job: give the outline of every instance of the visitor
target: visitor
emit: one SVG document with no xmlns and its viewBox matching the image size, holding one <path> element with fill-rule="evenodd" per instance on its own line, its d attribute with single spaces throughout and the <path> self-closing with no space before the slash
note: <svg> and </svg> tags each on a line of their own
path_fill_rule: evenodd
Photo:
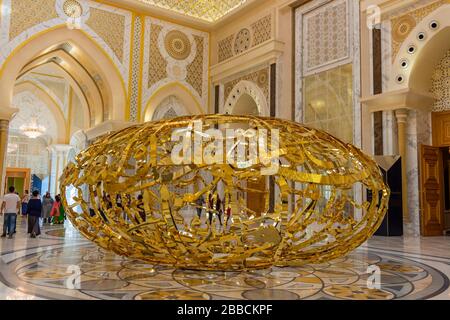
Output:
<svg viewBox="0 0 450 320">
<path fill-rule="evenodd" d="M 55 197 L 55 201 L 54 201 L 50 216 L 51 216 L 51 225 L 56 224 L 57 224 L 59 217 L 60 213 L 61 199 L 59 195 L 56 195 Z"/>
<path fill-rule="evenodd" d="M 39 192 L 40 191 L 37 190 L 33 191 L 31 200 L 29 200 L 26 213 L 28 216 L 28 234 L 31 234 L 31 238 L 36 238 L 36 236 L 40 235 L 40 229 L 39 220 L 41 216 L 42 210 L 42 203 L 39 196 Z"/>
<path fill-rule="evenodd" d="M 203 209 L 204 201 L 205 203 L 204 198 L 202 194 L 196 201 L 196 207 L 198 218 L 201 219 L 201 217 Z"/>
<path fill-rule="evenodd" d="M 8 234 L 8 238 L 12 239 L 15 228 L 15 224 L 21 201 L 20 197 L 15 193 L 15 189 L 14 185 L 9 187 L 9 192 L 4 196 L 1 208 L 0 214 L 4 214 L 3 232 L 1 237 L 6 237 Z"/>
<path fill-rule="evenodd" d="M 143 196 L 144 195 L 140 194 L 137 199 L 137 204 L 136 206 L 138 210 L 139 215 L 143 222 L 146 222 L 146 214 L 144 205 Z M 137 222 L 140 223 L 139 219 L 136 219 Z"/>
<path fill-rule="evenodd" d="M 64 224 L 65 218 L 65 209 L 62 203 L 61 198 L 62 200 L 60 193 L 58 196 L 60 200 L 59 210 L 59 214 L 56 220 L 56 224 Z"/>
<path fill-rule="evenodd" d="M 225 226 L 227 226 L 229 221 L 231 220 L 231 208 L 229 204 L 226 210 L 226 217 Z"/>
<path fill-rule="evenodd" d="M 22 214 L 24 217 L 27 213 L 27 206 L 30 199 L 29 190 L 25 190 L 24 194 L 21 200 L 21 206 Z"/>
<path fill-rule="evenodd" d="M 42 212 L 43 222 L 44 224 L 49 223 L 50 223 L 51 218 L 50 216 L 54 201 L 49 192 L 46 192 L 46 193 L 42 200 Z"/>
<path fill-rule="evenodd" d="M 217 196 L 215 208 L 218 215 L 219 221 L 221 226 L 223 225 L 222 222 L 222 215 L 223 211 L 222 206 L 222 201 L 219 194 L 217 194 Z"/>
<path fill-rule="evenodd" d="M 208 218 L 210 226 L 212 224 L 214 205 L 214 201 L 212 193 L 209 193 L 208 200 Z"/>
</svg>

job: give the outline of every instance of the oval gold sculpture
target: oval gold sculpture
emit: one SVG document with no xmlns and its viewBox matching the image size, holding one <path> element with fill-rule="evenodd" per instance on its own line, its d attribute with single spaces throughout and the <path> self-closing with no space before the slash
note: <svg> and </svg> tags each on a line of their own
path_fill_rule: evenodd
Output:
<svg viewBox="0 0 450 320">
<path fill-rule="evenodd" d="M 386 211 L 389 193 L 375 162 L 352 145 L 346 144 L 324 132 L 308 128 L 297 123 L 276 119 L 247 116 L 209 115 L 188 117 L 137 125 L 102 138 L 78 155 L 75 162 L 68 165 L 61 179 L 63 203 L 68 210 L 68 217 L 83 235 L 103 248 L 118 254 L 152 263 L 192 269 L 227 270 L 262 268 L 324 262 L 345 255 L 365 242 L 379 227 Z M 371 191 L 371 201 L 361 201 L 358 197 L 367 189 Z"/>
</svg>

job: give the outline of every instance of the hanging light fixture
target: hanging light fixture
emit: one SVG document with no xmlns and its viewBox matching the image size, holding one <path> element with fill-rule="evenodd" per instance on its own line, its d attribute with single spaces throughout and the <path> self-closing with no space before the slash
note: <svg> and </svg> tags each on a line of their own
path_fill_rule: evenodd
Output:
<svg viewBox="0 0 450 320">
<path fill-rule="evenodd" d="M 31 116 L 29 125 L 28 123 L 23 125 L 19 128 L 23 134 L 32 139 L 35 139 L 41 136 L 46 133 L 46 128 L 38 123 L 38 117 L 34 115 L 35 116 Z"/>
</svg>

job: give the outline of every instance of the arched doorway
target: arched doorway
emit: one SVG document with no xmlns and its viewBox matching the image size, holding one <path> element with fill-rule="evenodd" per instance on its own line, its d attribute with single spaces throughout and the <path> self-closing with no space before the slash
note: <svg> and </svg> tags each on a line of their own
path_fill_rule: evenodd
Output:
<svg viewBox="0 0 450 320">
<path fill-rule="evenodd" d="M 225 105 L 226 114 L 256 116 L 267 116 L 268 112 L 267 103 L 261 90 L 254 83 L 247 81 L 241 81 L 233 88 Z M 266 205 L 267 201 L 274 192 L 273 187 L 274 185 L 270 178 L 263 176 L 257 179 L 248 179 L 245 186 L 241 186 L 247 190 L 242 196 L 246 197 L 245 200 L 246 206 L 250 213 L 259 216 L 266 211 Z M 233 129 L 255 129 L 248 126 L 244 127 L 241 125 L 238 127 L 233 127 Z"/>
<path fill-rule="evenodd" d="M 448 74 L 448 69 L 450 44 L 448 40 L 450 33 L 450 22 L 448 18 L 450 11 L 450 5 L 446 4 L 429 15 L 418 24 L 403 43 L 395 60 L 390 76 L 390 88 L 398 92 L 402 90 L 415 98 L 405 104 L 408 109 L 408 140 L 406 156 L 408 191 L 408 207 L 413 224 L 420 225 L 420 233 L 424 236 L 442 236 L 445 229 L 450 229 L 449 217 L 450 213 L 450 199 L 448 169 L 448 158 L 450 143 L 450 137 L 448 133 L 450 128 L 450 118 Z"/>
</svg>

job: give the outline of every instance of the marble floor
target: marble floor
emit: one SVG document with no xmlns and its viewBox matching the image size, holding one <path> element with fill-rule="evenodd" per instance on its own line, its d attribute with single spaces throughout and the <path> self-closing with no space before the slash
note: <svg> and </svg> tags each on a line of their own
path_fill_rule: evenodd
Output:
<svg viewBox="0 0 450 320">
<path fill-rule="evenodd" d="M 409 299 L 450 299 L 450 238 L 387 238 L 375 237 L 347 257 L 328 263 L 298 267 L 278 268 L 248 272 L 208 272 L 180 270 L 162 266 L 154 266 L 120 257 L 103 251 L 81 237 L 67 221 L 65 226 L 45 226 L 41 236 L 36 239 L 27 238 L 25 218 L 20 218 L 17 225 L 17 233 L 14 239 L 0 238 L 0 299 L 157 299 L 205 300 L 212 299 L 284 300 L 307 299 L 311 300 L 324 299 Z M 381 272 L 381 287 L 377 289 L 368 289 L 369 266 L 377 266 Z"/>
</svg>

